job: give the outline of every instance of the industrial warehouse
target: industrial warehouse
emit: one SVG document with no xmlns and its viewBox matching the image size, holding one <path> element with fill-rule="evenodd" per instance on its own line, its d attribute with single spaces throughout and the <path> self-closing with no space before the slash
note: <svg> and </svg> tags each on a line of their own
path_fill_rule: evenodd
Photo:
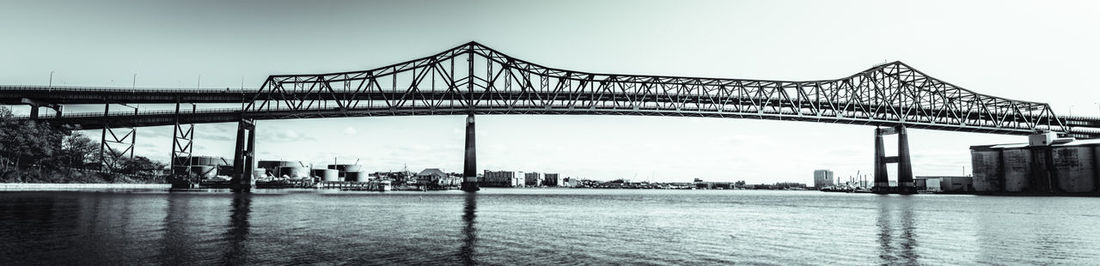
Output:
<svg viewBox="0 0 1100 266">
<path fill-rule="evenodd" d="M 1029 136 L 1029 143 L 970 146 L 974 174 L 972 184 L 975 193 L 984 194 L 1065 195 L 1098 195 L 1097 184 L 1100 177 L 1098 163 L 1100 148 L 1100 140 L 1078 140 L 1071 138 L 1059 138 L 1052 131 Z"/>
</svg>

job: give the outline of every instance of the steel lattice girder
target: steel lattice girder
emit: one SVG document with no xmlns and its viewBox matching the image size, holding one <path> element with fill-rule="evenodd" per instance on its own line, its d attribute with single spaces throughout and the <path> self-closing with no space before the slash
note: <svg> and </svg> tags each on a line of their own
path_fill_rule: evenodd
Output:
<svg viewBox="0 0 1100 266">
<path fill-rule="evenodd" d="M 242 119 L 278 119 L 358 116 L 480 114 L 575 114 L 720 117 L 786 120 L 890 126 L 903 125 L 914 128 L 1007 134 L 1029 134 L 1037 130 L 1047 129 L 1085 138 L 1100 136 L 1100 119 L 1056 116 L 1048 104 L 1007 99 L 976 93 L 926 75 L 900 62 L 883 64 L 844 78 L 830 80 L 790 81 L 605 74 L 550 68 L 511 57 L 472 42 L 434 55 L 370 70 L 322 74 L 269 76 L 259 90 L 246 93 L 230 93 L 243 100 L 244 109 L 203 109 L 191 114 L 180 114 L 179 121 L 189 123 L 233 122 Z M 66 114 L 59 118 L 45 117 L 54 123 L 79 125 L 86 129 L 105 127 L 113 118 L 137 126 L 170 125 L 175 124 L 175 113 L 154 111 L 131 115 L 113 115 L 105 119 L 87 119 L 100 114 Z M 227 92 L 197 91 L 172 91 L 176 102 L 191 103 L 222 102 L 233 98 L 211 98 L 205 94 L 228 96 Z M 120 94 L 104 101 L 162 102 L 167 99 L 153 99 L 144 94 Z M 73 93 L 98 94 L 84 90 L 56 90 L 50 94 L 65 102 Z"/>
<path fill-rule="evenodd" d="M 270 119 L 305 117 L 360 116 L 382 113 L 451 114 L 457 109 L 486 114 L 609 114 L 732 117 L 884 125 L 904 125 L 915 128 L 1015 134 L 1026 134 L 1042 128 L 1066 133 L 1065 123 L 1056 118 L 1048 104 L 1007 99 L 976 93 L 926 75 L 901 62 L 883 64 L 848 77 L 834 80 L 791 81 L 601 74 L 550 68 L 514 58 L 476 43 L 469 43 L 432 56 L 365 71 L 302 75 L 271 75 L 243 112 Z M 281 114 L 285 117 L 272 117 L 261 113 Z M 471 60 L 474 67 L 466 68 Z"/>
</svg>

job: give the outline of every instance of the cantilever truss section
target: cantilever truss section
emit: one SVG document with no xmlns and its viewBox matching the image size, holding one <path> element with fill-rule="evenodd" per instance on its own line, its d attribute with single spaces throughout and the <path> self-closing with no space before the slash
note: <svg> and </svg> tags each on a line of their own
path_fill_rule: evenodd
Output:
<svg viewBox="0 0 1100 266">
<path fill-rule="evenodd" d="M 789 81 L 610 74 L 591 73 L 546 67 L 509 56 L 479 44 L 472 42 L 434 55 L 370 70 L 323 74 L 269 76 L 253 100 L 247 103 L 244 113 L 263 113 L 274 118 L 305 118 L 347 116 L 436 115 L 473 113 L 478 114 L 596 114 L 721 117 L 806 121 L 889 126 L 903 125 L 914 128 L 1011 134 L 1026 134 L 1039 130 L 1067 131 L 1065 124 L 1055 116 L 1048 104 L 1007 99 L 973 92 L 929 76 L 901 62 L 883 64 L 847 77 L 833 80 Z"/>
</svg>

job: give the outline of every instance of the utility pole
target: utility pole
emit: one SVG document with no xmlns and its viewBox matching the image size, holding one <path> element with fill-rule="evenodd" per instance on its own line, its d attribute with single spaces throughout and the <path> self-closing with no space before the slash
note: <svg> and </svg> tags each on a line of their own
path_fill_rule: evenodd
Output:
<svg viewBox="0 0 1100 266">
<path fill-rule="evenodd" d="M 52 71 L 51 69 L 49 76 L 49 80 L 48 87 L 51 92 L 52 90 L 52 81 L 54 73 L 53 69 Z"/>
</svg>

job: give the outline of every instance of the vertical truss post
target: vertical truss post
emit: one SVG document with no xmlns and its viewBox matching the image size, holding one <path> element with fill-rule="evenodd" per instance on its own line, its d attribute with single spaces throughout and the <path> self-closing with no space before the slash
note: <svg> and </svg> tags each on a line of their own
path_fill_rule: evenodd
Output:
<svg viewBox="0 0 1100 266">
<path fill-rule="evenodd" d="M 103 117 L 102 117 L 104 125 L 101 135 L 101 143 L 99 155 L 101 171 L 107 171 L 107 164 L 105 156 L 106 143 L 107 141 L 106 135 L 109 130 L 110 126 L 108 115 L 109 111 L 110 104 L 108 102 L 105 106 Z"/>
<path fill-rule="evenodd" d="M 103 118 L 104 127 L 101 132 L 101 144 L 99 156 L 102 171 L 114 171 L 118 169 L 123 158 L 128 156 L 132 161 L 136 142 L 137 128 L 132 126 L 120 128 L 113 128 L 111 124 L 112 120 L 109 116 L 110 103 L 106 103 Z M 124 104 L 119 105 L 129 107 L 133 109 L 135 116 L 138 112 L 138 108 Z M 116 129 L 129 129 L 120 135 L 121 132 L 116 132 Z"/>
<path fill-rule="evenodd" d="M 180 123 L 180 102 L 177 100 L 175 111 L 175 119 L 173 127 L 173 138 L 171 155 L 170 176 L 172 188 L 192 188 L 197 182 L 191 178 L 189 171 L 191 167 L 191 157 L 193 149 L 194 126 L 192 122 L 185 125 Z M 197 108 L 193 103 L 191 112 L 194 114 Z"/>
<path fill-rule="evenodd" d="M 234 154 L 234 172 L 231 178 L 231 189 L 235 192 L 249 192 L 252 187 L 252 175 L 255 158 L 255 122 L 251 119 L 242 119 L 238 124 L 238 128 L 236 142 L 236 148 Z"/>
</svg>

